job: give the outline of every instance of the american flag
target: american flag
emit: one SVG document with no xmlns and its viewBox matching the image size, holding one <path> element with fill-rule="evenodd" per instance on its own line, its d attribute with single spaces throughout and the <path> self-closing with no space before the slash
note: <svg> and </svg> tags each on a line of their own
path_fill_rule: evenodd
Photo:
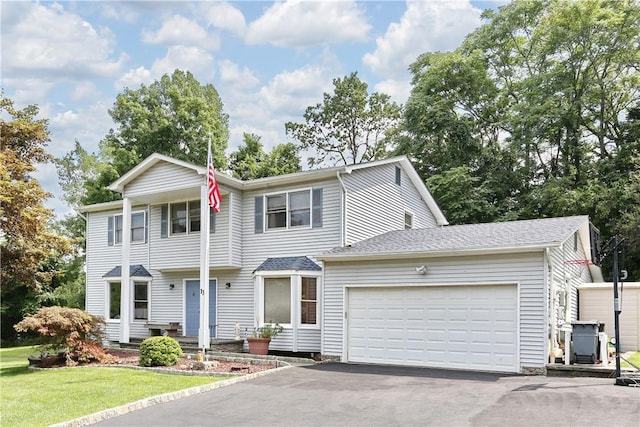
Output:
<svg viewBox="0 0 640 427">
<path fill-rule="evenodd" d="M 208 200 L 209 206 L 213 209 L 215 213 L 219 213 L 220 211 L 221 196 L 215 175 L 215 171 L 213 163 L 211 148 L 211 144 L 209 141 L 208 154 L 208 169 L 207 173 L 208 193 Z"/>
</svg>

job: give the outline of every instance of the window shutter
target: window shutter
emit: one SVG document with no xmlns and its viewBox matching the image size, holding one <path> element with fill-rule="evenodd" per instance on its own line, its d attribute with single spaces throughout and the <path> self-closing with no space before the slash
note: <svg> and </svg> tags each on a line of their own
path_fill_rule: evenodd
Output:
<svg viewBox="0 0 640 427">
<path fill-rule="evenodd" d="M 397 166 L 396 165 L 395 172 L 395 181 L 397 185 L 401 185 L 401 168 Z"/>
<path fill-rule="evenodd" d="M 161 238 L 167 238 L 168 236 L 168 204 L 167 206 L 166 204 L 161 206 L 161 228 L 160 226 L 161 232 Z"/>
<path fill-rule="evenodd" d="M 258 233 L 263 233 L 264 227 L 263 220 L 264 222 L 264 210 L 263 206 L 264 200 L 262 195 L 255 197 L 255 233 L 260 234 Z"/>
<path fill-rule="evenodd" d="M 210 234 L 216 233 L 215 232 L 216 220 L 216 216 L 214 210 L 209 207 L 208 210 L 209 210 L 210 230 Z"/>
<path fill-rule="evenodd" d="M 109 216 L 108 219 L 108 246 L 113 246 L 114 244 L 114 216 Z"/>
<path fill-rule="evenodd" d="M 144 212 L 145 222 L 145 235 L 144 240 L 146 244 L 148 241 L 148 231 L 149 225 L 148 227 L 149 221 L 149 210 L 147 210 Z"/>
<path fill-rule="evenodd" d="M 323 188 L 314 188 L 312 191 L 312 227 L 315 228 L 322 227 L 323 217 L 322 203 L 323 203 Z"/>
</svg>

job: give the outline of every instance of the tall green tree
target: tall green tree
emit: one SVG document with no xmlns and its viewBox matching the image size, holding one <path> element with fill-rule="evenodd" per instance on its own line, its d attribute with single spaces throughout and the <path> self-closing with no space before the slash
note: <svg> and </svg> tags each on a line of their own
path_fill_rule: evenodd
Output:
<svg viewBox="0 0 640 427">
<path fill-rule="evenodd" d="M 633 112 L 640 104 L 640 3 L 633 1 L 586 0 L 578 2 L 564 0 L 526 1 L 517 0 L 483 15 L 486 23 L 468 36 L 459 48 L 449 53 L 425 53 L 412 65 L 413 89 L 405 109 L 405 125 L 397 134 L 398 147 L 415 161 L 422 175 L 439 191 L 443 183 L 463 183 L 460 198 L 477 201 L 470 205 L 440 194 L 443 211 L 456 211 L 458 220 L 467 222 L 580 214 L 589 214 L 604 239 L 624 229 L 630 232 L 635 219 L 633 191 L 638 162 Z"/>
<path fill-rule="evenodd" d="M 360 80 L 356 72 L 346 77 L 333 79 L 334 94 L 324 93 L 323 102 L 307 108 L 304 114 L 304 123 L 289 122 L 285 124 L 286 133 L 301 143 L 301 148 L 315 151 L 315 156 L 308 159 L 310 166 L 320 165 L 326 162 L 346 164 L 355 164 L 384 157 L 389 152 L 387 133 L 397 126 L 401 117 L 401 107 L 391 101 L 388 95 L 376 92 L 369 95 L 367 83 Z"/>
<path fill-rule="evenodd" d="M 206 165 L 208 140 L 211 140 L 215 168 L 226 169 L 227 164 L 225 156 L 229 135 L 228 128 L 228 117 L 223 111 L 223 104 L 216 89 L 211 84 L 201 85 L 190 72 L 176 70 L 170 75 L 166 74 L 148 86 L 142 85 L 137 90 L 126 89 L 117 96 L 114 107 L 108 112 L 118 127 L 109 131 L 102 144 L 114 149 L 124 149 L 130 153 L 136 153 L 133 162 L 137 163 L 155 152 L 198 164 Z M 117 158 L 118 153 L 108 153 Z"/>
<path fill-rule="evenodd" d="M 237 150 L 230 155 L 230 169 L 234 177 L 244 180 L 254 179 L 297 172 L 301 171 L 300 160 L 298 156 L 298 148 L 292 143 L 286 143 L 275 146 L 270 153 L 266 153 L 258 135 L 245 133 L 243 136 L 244 142 Z"/>
<path fill-rule="evenodd" d="M 10 341 L 15 335 L 12 325 L 38 307 L 38 296 L 55 285 L 54 281 L 58 272 L 51 262 L 64 256 L 72 250 L 69 240 L 55 232 L 50 225 L 53 217 L 52 211 L 46 208 L 43 203 L 50 196 L 32 176 L 37 164 L 48 162 L 50 158 L 45 149 L 49 136 L 46 120 L 37 118 L 39 108 L 33 104 L 21 110 L 15 108 L 13 101 L 3 96 L 0 102 L 0 294 L 1 303 L 0 308 L 3 341 Z"/>
<path fill-rule="evenodd" d="M 118 200 L 121 196 L 107 189 L 108 185 L 155 152 L 196 164 L 206 165 L 209 140 L 211 142 L 215 168 L 219 170 L 227 170 L 226 150 L 229 136 L 227 115 L 223 110 L 223 104 L 216 89 L 211 84 L 201 85 L 190 72 L 176 70 L 170 75 L 166 74 L 148 86 L 143 84 L 137 90 L 126 88 L 117 97 L 109 113 L 116 125 L 100 142 L 98 154 L 87 154 L 78 143 L 74 150 L 58 161 L 59 176 L 69 198 L 71 203 L 89 204 Z M 81 170 L 81 174 L 76 173 L 77 168 Z"/>
</svg>

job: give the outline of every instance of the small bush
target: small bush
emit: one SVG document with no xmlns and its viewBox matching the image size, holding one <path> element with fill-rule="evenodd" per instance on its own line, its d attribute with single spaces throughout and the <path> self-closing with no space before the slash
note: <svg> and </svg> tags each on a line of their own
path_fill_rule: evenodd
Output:
<svg viewBox="0 0 640 427">
<path fill-rule="evenodd" d="M 182 350 L 178 342 L 173 338 L 165 336 L 149 337 L 143 341 L 140 346 L 139 351 L 140 356 L 139 363 L 142 366 L 171 366 L 176 364 L 182 356 Z"/>
</svg>

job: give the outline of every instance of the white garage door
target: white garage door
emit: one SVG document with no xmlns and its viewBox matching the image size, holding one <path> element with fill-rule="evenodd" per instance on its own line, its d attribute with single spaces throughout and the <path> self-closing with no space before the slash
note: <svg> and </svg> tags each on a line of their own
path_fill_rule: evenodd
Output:
<svg viewBox="0 0 640 427">
<path fill-rule="evenodd" d="M 510 372 L 518 372 L 517 349 L 517 287 L 509 285 L 493 286 L 392 287 L 348 288 L 347 325 L 347 359 L 351 362 L 358 362 Z"/>
</svg>

